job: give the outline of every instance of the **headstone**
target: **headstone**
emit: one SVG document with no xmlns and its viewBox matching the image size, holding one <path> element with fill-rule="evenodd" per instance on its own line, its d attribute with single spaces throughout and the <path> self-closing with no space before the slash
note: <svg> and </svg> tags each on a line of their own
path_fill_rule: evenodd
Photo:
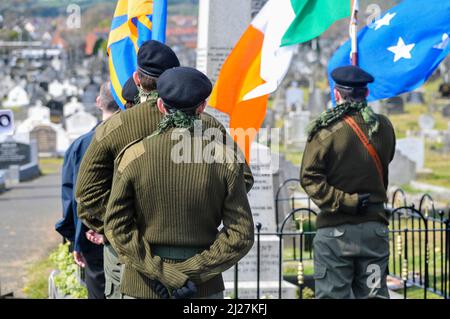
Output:
<svg viewBox="0 0 450 319">
<path fill-rule="evenodd" d="M 386 109 L 388 110 L 388 114 L 403 114 L 404 112 L 404 102 L 402 98 L 403 97 L 398 96 L 396 97 L 394 97 L 387 99 L 386 104 Z"/>
<path fill-rule="evenodd" d="M 450 104 L 448 105 L 446 105 L 442 110 L 442 114 L 443 116 L 448 118 L 449 116 L 450 118 Z"/>
<path fill-rule="evenodd" d="M 208 76 L 212 81 L 216 82 L 223 63 L 256 14 L 260 11 L 266 0 L 200 0 L 197 63 L 197 68 Z M 272 173 L 267 171 L 267 164 L 263 160 L 272 157 L 269 149 L 255 143 L 251 147 L 252 156 L 251 165 L 255 180 L 255 186 L 249 195 L 255 222 L 262 222 L 264 230 L 275 230 L 274 199 Z M 278 280 L 274 281 L 273 274 L 278 272 L 277 262 L 278 258 L 275 251 L 280 239 L 276 236 L 262 236 L 261 245 L 261 264 L 268 268 L 262 271 L 261 282 L 261 296 L 278 297 Z M 256 243 L 251 251 L 239 264 L 239 298 L 256 298 Z M 234 267 L 224 273 L 226 296 L 232 296 L 234 292 Z M 284 298 L 295 298 L 296 286 L 283 281 Z M 221 121 L 225 127 L 229 127 L 229 119 L 227 115 L 209 108 L 210 113 Z"/>
<path fill-rule="evenodd" d="M 197 52 L 197 68 L 204 73 L 215 83 L 224 62 L 250 23 L 252 19 L 260 10 L 268 0 L 200 0 L 198 37 Z M 229 116 L 212 108 L 207 111 L 217 118 L 227 127 L 229 127 Z"/>
<path fill-rule="evenodd" d="M 72 115 L 66 119 L 66 127 L 67 133 L 71 142 L 72 142 L 76 139 L 82 135 L 87 133 L 93 129 L 97 125 L 98 121 L 96 117 L 82 110 Z"/>
<path fill-rule="evenodd" d="M 64 87 L 62 83 L 61 83 L 57 80 L 53 80 L 49 85 L 49 93 L 53 98 L 58 99 L 63 97 L 64 91 Z"/>
<path fill-rule="evenodd" d="M 315 118 L 321 114 L 322 112 L 326 110 L 327 104 L 329 99 L 323 91 L 319 89 L 314 89 L 310 94 L 307 110 L 311 112 L 311 118 Z"/>
<path fill-rule="evenodd" d="M 50 109 L 44 106 L 43 106 L 41 101 L 37 101 L 36 105 L 28 109 L 28 118 L 35 120 L 44 121 L 49 121 L 50 119 Z"/>
<path fill-rule="evenodd" d="M 425 131 L 433 129 L 435 125 L 435 121 L 432 115 L 426 114 L 424 114 L 419 117 L 419 125 L 422 131 Z"/>
<path fill-rule="evenodd" d="M 0 170 L 0 194 L 4 192 L 6 189 L 6 188 L 5 171 Z"/>
<path fill-rule="evenodd" d="M 27 144 L 19 142 L 9 137 L 8 139 L 0 143 L 0 171 L 6 172 L 5 179 L 9 180 L 10 185 L 12 180 L 14 184 L 33 179 L 39 176 L 38 157 L 36 145 L 35 143 Z"/>
<path fill-rule="evenodd" d="M 29 105 L 30 104 L 30 100 L 28 95 L 24 88 L 22 86 L 18 85 L 19 86 L 16 86 L 8 93 L 7 98 L 3 105 L 4 105 L 5 108 L 24 107 Z"/>
<path fill-rule="evenodd" d="M 416 164 L 416 170 L 418 171 L 423 170 L 424 166 L 425 158 L 425 144 L 423 138 L 405 138 L 403 139 L 398 139 L 397 142 L 396 148 L 405 156 Z"/>
<path fill-rule="evenodd" d="M 286 109 L 292 111 L 297 111 L 301 110 L 302 107 L 304 102 L 304 94 L 302 90 L 298 87 L 298 83 L 294 81 L 295 82 L 292 82 L 290 87 L 286 90 Z"/>
<path fill-rule="evenodd" d="M 66 117 L 66 118 L 78 112 L 86 111 L 85 110 L 85 108 L 83 104 L 79 102 L 77 98 L 76 97 L 72 97 L 70 102 L 65 105 L 64 104 L 63 111 L 64 117 Z"/>
<path fill-rule="evenodd" d="M 413 161 L 400 150 L 396 149 L 395 155 L 393 160 L 389 166 L 389 180 L 390 184 L 400 186 L 408 184 L 416 179 L 416 163 Z"/>
<path fill-rule="evenodd" d="M 418 91 L 412 91 L 414 92 L 410 92 L 407 96 L 407 101 L 408 103 L 419 104 L 424 104 L 425 102 L 425 100 L 422 92 Z"/>
<path fill-rule="evenodd" d="M 51 126 L 45 125 L 41 125 L 34 128 L 30 133 L 30 140 L 37 140 L 38 151 L 41 156 L 55 156 L 57 153 L 57 133 Z"/>
<path fill-rule="evenodd" d="M 294 113 L 290 113 L 288 118 L 286 121 L 286 132 L 285 139 L 287 147 L 292 150 L 298 151 L 302 151 L 306 145 L 307 139 L 307 128 L 311 120 L 311 112 L 307 111 L 302 111 Z"/>
<path fill-rule="evenodd" d="M 25 165 L 31 162 L 31 148 L 29 144 L 25 144 L 12 141 L 7 141 L 0 144 L 0 170 L 4 170 L 8 169 L 11 165 Z"/>
<path fill-rule="evenodd" d="M 279 165 L 277 157 L 271 153 L 269 148 L 257 143 L 253 143 L 251 149 L 252 155 L 250 165 L 255 180 L 254 185 L 248 196 L 255 224 L 262 223 L 262 233 L 275 233 L 277 229 L 275 214 L 275 204 L 274 200 L 275 194 L 273 183 L 273 175 L 277 170 Z M 262 235 L 260 246 L 260 273 L 261 297 L 276 298 L 278 297 L 279 244 L 280 238 L 273 235 Z M 239 298 L 256 298 L 257 262 L 257 245 L 255 241 L 255 244 L 249 253 L 238 263 Z M 223 274 L 226 290 L 226 295 L 230 297 L 233 293 L 235 268 L 234 267 Z M 294 299 L 295 295 L 296 287 L 289 283 L 283 281 L 282 286 L 283 299 Z"/>
</svg>

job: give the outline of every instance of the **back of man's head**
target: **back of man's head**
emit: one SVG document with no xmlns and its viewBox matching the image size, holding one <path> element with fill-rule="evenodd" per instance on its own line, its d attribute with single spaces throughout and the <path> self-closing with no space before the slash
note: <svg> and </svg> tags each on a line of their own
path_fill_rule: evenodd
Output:
<svg viewBox="0 0 450 319">
<path fill-rule="evenodd" d="M 101 109 L 103 112 L 112 113 L 117 112 L 115 111 L 119 110 L 119 106 L 115 101 L 112 95 L 110 83 L 104 83 L 101 87 L 100 89 L 99 102 Z"/>
</svg>

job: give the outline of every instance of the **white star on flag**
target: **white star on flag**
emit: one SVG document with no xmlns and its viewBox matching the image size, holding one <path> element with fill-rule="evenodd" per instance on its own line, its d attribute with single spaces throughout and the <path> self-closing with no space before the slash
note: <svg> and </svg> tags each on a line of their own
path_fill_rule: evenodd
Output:
<svg viewBox="0 0 450 319">
<path fill-rule="evenodd" d="M 389 26 L 391 21 L 396 15 L 396 13 L 387 13 L 387 14 L 383 16 L 383 17 L 379 19 L 374 22 L 375 28 L 375 30 L 377 30 L 384 26 Z"/>
<path fill-rule="evenodd" d="M 432 47 L 436 49 L 442 50 L 446 49 L 446 48 L 450 41 L 450 38 L 448 34 L 446 33 L 444 33 L 442 37 L 442 42 Z"/>
<path fill-rule="evenodd" d="M 394 53 L 395 54 L 394 58 L 394 62 L 396 62 L 401 59 L 403 58 L 407 59 L 411 59 L 411 50 L 415 47 L 415 43 L 410 44 L 406 45 L 404 41 L 400 36 L 397 44 L 398 45 L 389 47 L 388 50 Z"/>
</svg>

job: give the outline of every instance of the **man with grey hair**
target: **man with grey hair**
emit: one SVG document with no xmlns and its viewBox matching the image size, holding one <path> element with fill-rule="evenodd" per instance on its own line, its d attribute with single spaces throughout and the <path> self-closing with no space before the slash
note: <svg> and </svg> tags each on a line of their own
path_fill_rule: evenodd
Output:
<svg viewBox="0 0 450 319">
<path fill-rule="evenodd" d="M 82 159 L 95 133 L 95 127 L 90 132 L 80 137 L 70 146 L 65 155 L 62 173 L 62 200 L 64 217 L 56 225 L 56 230 L 64 237 L 72 243 L 74 260 L 80 267 L 85 268 L 85 279 L 88 291 L 89 299 L 104 299 L 104 293 L 105 281 L 103 265 L 103 253 L 102 236 L 90 230 L 78 219 L 77 212 L 77 205 L 74 194 L 77 176 Z M 113 115 L 119 108 L 112 95 L 109 82 L 101 86 L 100 93 L 96 101 L 97 108 L 101 110 L 102 114 L 102 120 L 104 121 Z"/>
</svg>

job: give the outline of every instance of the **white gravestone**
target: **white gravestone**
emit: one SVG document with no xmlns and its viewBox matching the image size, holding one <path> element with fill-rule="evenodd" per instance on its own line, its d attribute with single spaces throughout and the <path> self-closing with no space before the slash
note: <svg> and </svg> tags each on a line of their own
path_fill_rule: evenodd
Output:
<svg viewBox="0 0 450 319">
<path fill-rule="evenodd" d="M 416 167 L 417 171 L 423 170 L 424 166 L 425 158 L 425 143 L 423 138 L 406 138 L 397 140 L 396 149 L 401 150 L 402 154 L 409 158 L 412 161 L 416 163 Z"/>
<path fill-rule="evenodd" d="M 56 79 L 49 84 L 49 88 L 48 91 L 50 95 L 54 98 L 58 98 L 64 95 L 64 85 L 58 81 Z"/>
<path fill-rule="evenodd" d="M 76 97 L 72 97 L 70 102 L 63 106 L 63 113 L 64 117 L 68 117 L 76 113 L 81 111 L 85 111 L 85 108 L 83 104 L 79 102 L 77 98 Z"/>
<path fill-rule="evenodd" d="M 44 122 L 46 121 L 50 121 L 50 109 L 44 106 L 43 106 L 41 101 L 37 101 L 35 106 L 29 108 L 28 111 L 28 118 L 31 119 Z"/>
<path fill-rule="evenodd" d="M 67 118 L 66 123 L 66 127 L 67 133 L 71 142 L 72 142 L 76 139 L 82 135 L 87 133 L 93 129 L 97 125 L 98 121 L 96 117 L 84 111 L 80 111 Z"/>
<path fill-rule="evenodd" d="M 5 108 L 22 107 L 27 106 L 30 104 L 30 100 L 28 95 L 26 91 L 22 86 L 18 85 L 19 86 L 16 86 L 8 93 L 7 98 L 3 105 L 4 105 Z"/>
<path fill-rule="evenodd" d="M 303 150 L 306 144 L 307 140 L 307 128 L 311 120 L 311 111 L 302 111 L 298 112 L 289 114 L 289 117 L 286 122 L 286 141 L 287 145 L 297 151 L 299 150 Z"/>
</svg>

